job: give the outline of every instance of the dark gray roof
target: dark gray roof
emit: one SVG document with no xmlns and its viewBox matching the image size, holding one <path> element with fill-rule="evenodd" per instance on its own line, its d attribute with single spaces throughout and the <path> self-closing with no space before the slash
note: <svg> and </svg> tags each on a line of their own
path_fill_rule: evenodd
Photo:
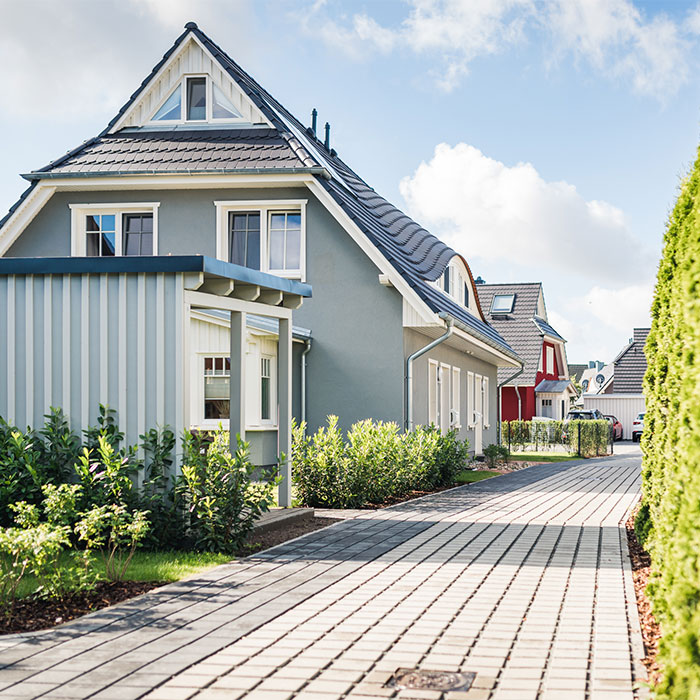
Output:
<svg viewBox="0 0 700 700">
<path fill-rule="evenodd" d="M 537 316 L 539 298 L 541 291 L 541 283 L 515 283 L 511 284 L 482 284 L 476 285 L 481 307 L 490 323 L 524 361 L 525 365 L 523 373 L 513 380 L 513 384 L 526 386 L 534 385 L 542 351 L 543 336 L 547 335 L 565 342 L 561 335 L 544 320 Z M 491 306 L 494 296 L 503 294 L 515 294 L 512 312 L 508 314 L 491 314 Z M 511 375 L 512 371 L 501 369 L 498 373 L 498 382 L 502 382 Z"/>
<path fill-rule="evenodd" d="M 565 342 L 565 339 L 549 324 L 545 321 L 539 317 L 535 316 L 533 320 L 535 323 L 545 335 L 556 338 Z"/>
<path fill-rule="evenodd" d="M 220 170 L 305 168 L 305 165 L 275 129 L 265 128 L 241 128 L 225 130 L 168 131 L 134 131 L 105 134 L 90 142 L 83 148 L 44 170 L 27 176 L 31 178 L 45 177 L 47 172 L 60 176 L 77 173 L 90 174 L 187 172 L 198 171 L 208 172 Z"/>
<path fill-rule="evenodd" d="M 640 394 L 643 390 L 643 379 L 647 369 L 647 362 L 644 349 L 649 328 L 634 329 L 633 341 L 624 348 L 614 361 L 614 393 L 625 393 Z"/>
<path fill-rule="evenodd" d="M 542 380 L 535 388 L 535 393 L 560 393 L 566 390 L 571 384 L 570 380 Z"/>
<path fill-rule="evenodd" d="M 576 380 L 580 380 L 582 373 L 588 368 L 588 364 L 568 364 L 569 377 L 577 379 Z"/>
<path fill-rule="evenodd" d="M 430 284 L 440 277 L 455 251 L 379 195 L 339 158 L 334 150 L 329 150 L 300 122 L 193 23 L 188 23 L 187 28 L 102 133 L 40 170 L 28 175 L 28 179 L 62 175 L 155 172 L 213 172 L 260 168 L 325 170 L 328 176 L 318 178 L 319 182 L 419 296 L 434 312 L 447 314 L 459 320 L 476 335 L 513 358 L 517 356 L 496 330 L 481 318 L 476 317 Z M 108 133 L 190 32 L 196 36 L 274 127 L 268 130 L 252 125 L 248 130 L 238 127 L 225 133 L 202 130 L 196 133 L 184 131 L 155 132 L 146 130 L 123 129 L 112 136 Z"/>
</svg>

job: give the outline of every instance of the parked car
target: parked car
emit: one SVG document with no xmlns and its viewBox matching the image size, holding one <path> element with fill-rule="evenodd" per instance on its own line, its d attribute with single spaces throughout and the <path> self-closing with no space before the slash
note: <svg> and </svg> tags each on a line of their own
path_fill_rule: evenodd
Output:
<svg viewBox="0 0 700 700">
<path fill-rule="evenodd" d="M 615 416 L 611 415 L 605 415 L 604 417 L 610 422 L 612 427 L 613 433 L 613 440 L 622 440 L 623 436 L 623 427 L 621 423 Z"/>
<path fill-rule="evenodd" d="M 645 412 L 640 412 L 632 424 L 632 440 L 635 442 L 640 440 L 644 427 L 644 422 Z"/>
<path fill-rule="evenodd" d="M 605 417 L 599 409 L 589 409 L 587 410 L 572 410 L 567 414 L 566 421 L 577 420 L 605 420 Z"/>
</svg>

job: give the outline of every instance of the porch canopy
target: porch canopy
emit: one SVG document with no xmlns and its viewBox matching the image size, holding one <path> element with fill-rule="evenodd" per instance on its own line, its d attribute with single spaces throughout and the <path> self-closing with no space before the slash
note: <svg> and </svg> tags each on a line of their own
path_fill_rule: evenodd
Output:
<svg viewBox="0 0 700 700">
<path fill-rule="evenodd" d="M 190 309 L 217 309 L 231 314 L 230 383 L 230 430 L 233 450 L 237 433 L 245 440 L 245 330 L 247 313 L 279 319 L 278 363 L 279 450 L 289 457 L 291 451 L 292 313 L 311 292 L 311 286 L 204 256 L 0 258 L 0 337 L 7 340 L 0 343 L 0 416 L 19 426 L 40 427 L 50 406 L 61 407 L 76 432 L 96 423 L 100 403 L 114 407 L 126 444 L 137 444 L 145 430 L 168 424 L 179 437 L 189 426 L 189 364 L 188 336 Z M 281 465 L 280 505 L 291 505 L 291 469 L 288 462 Z"/>
</svg>

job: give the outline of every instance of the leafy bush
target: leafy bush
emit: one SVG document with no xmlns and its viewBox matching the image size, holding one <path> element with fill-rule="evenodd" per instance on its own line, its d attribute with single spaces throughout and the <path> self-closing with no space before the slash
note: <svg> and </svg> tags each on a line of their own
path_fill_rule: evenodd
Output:
<svg viewBox="0 0 700 700">
<path fill-rule="evenodd" d="M 252 477 L 255 467 L 249 460 L 249 444 L 238 439 L 236 454 L 232 455 L 229 449 L 229 434 L 220 428 L 207 447 L 203 448 L 203 437 L 185 433 L 183 440 L 184 457 L 181 476 L 178 482 L 178 489 L 191 514 L 190 528 L 196 547 L 209 551 L 233 553 L 240 548 L 253 526 L 257 518 L 275 502 L 275 487 L 278 482 L 253 482 Z"/>
<path fill-rule="evenodd" d="M 147 513 L 143 511 L 129 512 L 125 505 L 108 504 L 94 507 L 83 515 L 76 525 L 76 532 L 88 550 L 100 549 L 105 566 L 105 573 L 109 581 L 123 581 L 136 548 L 146 535 L 149 527 Z"/>
<path fill-rule="evenodd" d="M 419 428 L 412 433 L 401 434 L 396 423 L 364 420 L 352 425 L 344 441 L 336 416 L 328 416 L 328 426 L 320 428 L 313 436 L 306 436 L 304 424 L 293 426 L 292 459 L 294 481 L 299 502 L 314 507 L 359 507 L 368 503 L 382 503 L 416 489 L 428 489 L 455 483 L 456 474 L 463 469 L 468 459 L 468 443 L 458 440 L 454 431 L 443 436 L 435 426 Z"/>
<path fill-rule="evenodd" d="M 501 460 L 507 464 L 509 456 L 508 448 L 504 445 L 491 444 L 484 448 L 483 453 L 487 461 L 489 467 L 494 467 L 497 461 Z"/>
<path fill-rule="evenodd" d="M 659 266 L 652 310 L 652 323 L 645 350 L 648 366 L 644 384 L 646 399 L 645 427 L 641 442 L 643 452 L 642 475 L 643 500 L 635 528 L 644 540 L 652 561 L 652 580 L 647 588 L 657 620 L 663 632 L 658 658 L 663 669 L 663 679 L 654 697 L 677 700 L 700 697 L 700 517 L 700 393 L 700 303 L 700 156 L 681 189 L 665 233 L 663 255 Z"/>
</svg>

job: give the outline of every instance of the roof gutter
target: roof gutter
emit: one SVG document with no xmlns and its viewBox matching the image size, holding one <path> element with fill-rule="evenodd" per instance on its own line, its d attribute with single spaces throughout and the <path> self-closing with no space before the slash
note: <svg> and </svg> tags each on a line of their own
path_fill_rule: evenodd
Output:
<svg viewBox="0 0 700 700">
<path fill-rule="evenodd" d="M 449 318 L 446 321 L 447 325 L 447 329 L 445 333 L 427 345 L 421 348 L 409 356 L 406 361 L 406 428 L 409 432 L 413 430 L 413 408 L 412 395 L 413 373 L 413 362 L 421 356 L 450 338 L 454 331 L 453 319 Z"/>
<path fill-rule="evenodd" d="M 325 167 L 265 168 L 246 168 L 190 169 L 162 171 L 150 169 L 121 171 L 123 170 L 97 172 L 93 171 L 69 172 L 34 172 L 22 174 L 23 178 L 29 181 L 56 179 L 79 179 L 103 177 L 146 175 L 161 176 L 184 175 L 212 175 L 231 174 L 247 175 L 270 174 L 274 175 L 285 174 L 303 174 L 319 176 L 325 179 L 331 179 L 331 174 Z"/>
</svg>

